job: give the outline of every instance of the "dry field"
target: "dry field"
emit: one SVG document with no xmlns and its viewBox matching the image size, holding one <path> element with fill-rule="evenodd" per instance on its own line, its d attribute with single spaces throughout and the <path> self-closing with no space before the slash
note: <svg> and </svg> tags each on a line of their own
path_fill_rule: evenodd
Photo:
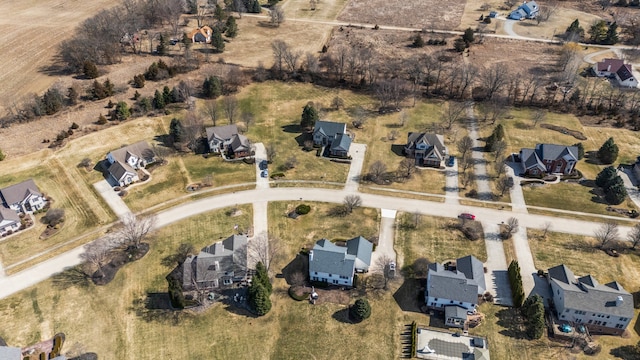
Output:
<svg viewBox="0 0 640 360">
<path fill-rule="evenodd" d="M 30 93 L 40 93 L 58 80 L 57 76 L 49 76 L 43 70 L 50 66 L 59 45 L 64 39 L 72 35 L 74 28 L 84 20 L 101 10 L 116 4 L 111 0 L 94 0 L 90 1 L 76 0 L 28 0 L 24 1 L 0 0 L 0 62 L 4 65 L 0 74 L 0 113 L 8 106 L 12 105 L 17 99 Z"/>
<path fill-rule="evenodd" d="M 351 0 L 347 5 L 343 11 L 338 17 L 339 20 L 348 22 L 387 25 L 425 29 L 431 29 L 452 30 L 457 28 L 460 23 L 460 20 L 465 7 L 466 0 L 457 0 L 441 1 L 437 0 L 411 1 L 393 1 L 377 0 L 373 1 L 355 0 Z"/>
</svg>

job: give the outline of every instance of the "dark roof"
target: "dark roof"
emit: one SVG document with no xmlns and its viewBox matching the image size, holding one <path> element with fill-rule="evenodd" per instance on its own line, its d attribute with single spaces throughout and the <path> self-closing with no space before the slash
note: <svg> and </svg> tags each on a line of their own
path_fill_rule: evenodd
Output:
<svg viewBox="0 0 640 360">
<path fill-rule="evenodd" d="M 576 146 L 568 146 L 552 144 L 536 144 L 536 151 L 542 160 L 555 160 L 562 157 L 568 157 L 576 161 L 577 161 L 578 149 Z"/>
<path fill-rule="evenodd" d="M 334 274 L 351 277 L 355 269 L 368 270 L 371 260 L 371 255 L 373 248 L 373 244 L 362 236 L 360 236 L 347 241 L 347 247 L 338 246 L 326 239 L 322 239 L 317 241 L 310 254 L 309 272 L 320 272 Z"/>
<path fill-rule="evenodd" d="M 189 284 L 194 275 L 197 282 L 201 283 L 210 282 L 227 277 L 232 278 L 241 276 L 246 272 L 247 260 L 246 253 L 247 237 L 243 235 L 235 235 L 235 234 L 224 240 L 216 243 L 202 249 L 200 253 L 196 256 L 190 256 L 185 260 L 183 272 L 183 284 Z"/>
<path fill-rule="evenodd" d="M 344 134 L 346 131 L 346 123 L 340 123 L 328 121 L 318 120 L 315 122 L 313 134 L 319 133 L 324 135 L 328 137 L 334 137 L 338 134 Z"/>
<path fill-rule="evenodd" d="M 530 169 L 534 167 L 539 167 L 543 171 L 547 169 L 544 164 L 541 160 L 536 153 L 535 149 L 523 148 L 520 152 L 521 163 L 523 164 L 524 169 Z"/>
<path fill-rule="evenodd" d="M 449 318 L 452 317 L 460 319 L 466 319 L 467 317 L 467 309 L 464 308 L 456 305 L 451 305 L 449 306 L 445 306 L 445 318 Z"/>
<path fill-rule="evenodd" d="M 124 163 L 117 161 L 115 162 L 109 166 L 108 171 L 117 181 L 120 181 L 124 175 L 128 172 L 135 174 L 136 174 L 136 171 L 130 166 L 126 162 Z"/>
<path fill-rule="evenodd" d="M 210 127 L 206 127 L 206 132 L 207 138 L 210 142 L 214 137 L 221 140 L 230 140 L 233 136 L 238 134 L 238 130 L 235 124 L 230 125 Z"/>
<path fill-rule="evenodd" d="M 427 284 L 427 296 L 474 304 L 478 304 L 478 285 L 468 281 L 466 277 L 462 272 L 456 271 L 445 270 L 443 265 L 436 263 L 429 264 L 429 274 Z"/>
<path fill-rule="evenodd" d="M 30 195 L 42 196 L 42 194 L 33 180 L 34 179 L 29 179 L 22 182 L 7 187 L 0 190 L 0 195 L 6 204 L 10 205 L 21 202 L 25 199 Z"/>
<path fill-rule="evenodd" d="M 0 206 L 0 225 L 5 220 L 11 223 L 12 222 L 20 222 L 20 218 L 16 211 Z"/>
<path fill-rule="evenodd" d="M 605 285 L 599 284 L 590 274 L 576 279 L 572 271 L 563 264 L 548 269 L 549 280 L 564 290 L 564 295 L 562 299 L 565 308 L 580 310 L 588 312 L 606 314 L 622 317 L 633 317 L 634 313 L 633 302 L 633 298 L 618 282 L 612 282 Z"/>
<path fill-rule="evenodd" d="M 627 64 L 623 64 L 616 72 L 621 81 L 625 81 L 633 77 L 632 71 L 631 69 L 631 65 Z"/>
<path fill-rule="evenodd" d="M 331 145 L 330 149 L 333 150 L 339 150 L 348 152 L 351 144 L 351 139 L 347 134 L 341 133 L 335 137 Z"/>
<path fill-rule="evenodd" d="M 152 161 L 154 157 L 154 153 L 149 144 L 145 141 L 141 141 L 118 149 L 111 152 L 112 157 L 118 162 L 126 163 L 131 156 L 134 156 L 140 159 L 144 159 L 148 162 Z"/>
<path fill-rule="evenodd" d="M 531 15 L 530 14 L 538 10 L 538 6 L 536 2 L 532 0 L 527 2 L 520 6 L 521 10 L 522 8 L 527 14 Z"/>
<path fill-rule="evenodd" d="M 231 149 L 235 152 L 245 151 L 249 151 L 251 146 L 249 141 L 247 137 L 243 135 L 239 134 L 233 135 L 233 139 L 230 144 Z"/>
<path fill-rule="evenodd" d="M 446 154 L 446 148 L 444 145 L 444 139 L 442 135 L 431 133 L 427 133 L 409 132 L 406 147 L 415 149 L 417 143 L 423 142 L 429 147 L 434 147 L 442 157 L 444 154 Z"/>
<path fill-rule="evenodd" d="M 347 241 L 347 254 L 355 256 L 356 260 L 356 264 L 355 265 L 356 269 L 364 268 L 368 268 L 370 266 L 372 253 L 373 249 L 373 244 L 368 240 L 361 236 L 359 236 L 354 238 Z"/>
<path fill-rule="evenodd" d="M 617 72 L 619 68 L 623 66 L 624 65 L 624 61 L 620 59 L 607 58 L 602 61 L 597 63 L 597 70 L 600 71 L 605 71 L 613 73 Z"/>
<path fill-rule="evenodd" d="M 483 294 L 486 290 L 485 276 L 483 263 L 481 262 L 475 257 L 471 255 L 469 255 L 456 260 L 456 265 L 457 271 L 462 272 L 469 281 L 478 285 L 478 294 Z"/>
</svg>

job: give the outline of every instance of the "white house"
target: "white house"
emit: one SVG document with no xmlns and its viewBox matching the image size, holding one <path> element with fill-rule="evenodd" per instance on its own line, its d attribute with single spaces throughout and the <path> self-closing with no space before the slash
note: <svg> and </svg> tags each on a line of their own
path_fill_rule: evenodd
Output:
<svg viewBox="0 0 640 360">
<path fill-rule="evenodd" d="M 32 179 L 28 179 L 20 183 L 9 186 L 0 190 L 0 197 L 4 206 L 17 212 L 30 213 L 42 209 L 46 204 L 46 199 Z"/>
<path fill-rule="evenodd" d="M 371 260 L 371 256 L 373 249 L 373 244 L 362 236 L 360 236 L 347 241 L 346 247 L 336 245 L 328 240 L 324 239 L 318 241 L 309 253 L 309 275 L 311 280 L 324 282 L 335 285 L 353 286 L 354 276 L 356 272 L 368 272 Z"/>
<path fill-rule="evenodd" d="M 562 264 L 548 269 L 548 280 L 551 290 L 556 313 L 559 320 L 586 326 L 590 333 L 617 335 L 621 335 L 634 317 L 633 296 L 622 287 L 618 282 L 614 281 L 603 285 L 598 283 L 590 274 L 576 279 L 572 271 Z"/>
<path fill-rule="evenodd" d="M 21 224 L 20 219 L 17 213 L 13 210 L 2 207 L 0 207 L 0 236 L 19 230 Z"/>
<path fill-rule="evenodd" d="M 139 180 L 136 169 L 142 169 L 148 165 L 156 161 L 154 152 L 146 141 L 142 141 L 126 146 L 108 153 L 106 158 L 110 165 L 107 170 L 111 178 L 120 186 L 125 186 Z"/>
<path fill-rule="evenodd" d="M 486 292 L 486 288 L 483 263 L 473 256 L 469 255 L 456 260 L 455 267 L 453 264 L 445 268 L 443 264 L 434 263 L 429 265 L 425 298 L 426 305 L 430 308 L 442 311 L 445 311 L 447 307 L 452 306 L 462 308 L 468 311 L 474 311 L 478 304 L 478 297 Z"/>
</svg>

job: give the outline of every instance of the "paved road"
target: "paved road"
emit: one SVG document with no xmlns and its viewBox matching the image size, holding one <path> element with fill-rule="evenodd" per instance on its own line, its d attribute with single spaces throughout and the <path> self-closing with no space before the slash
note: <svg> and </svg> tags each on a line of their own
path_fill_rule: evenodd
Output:
<svg viewBox="0 0 640 360">
<path fill-rule="evenodd" d="M 453 167 L 447 167 L 445 171 L 445 181 L 446 179 L 445 188 L 445 203 L 452 204 L 459 204 L 459 193 L 458 166 L 458 159 L 456 159 Z"/>
<path fill-rule="evenodd" d="M 397 211 L 388 209 L 381 209 L 381 220 L 378 244 L 375 251 L 372 253 L 371 266 L 374 266 L 381 257 L 386 256 L 394 260 L 394 262 L 397 258 L 394 248 L 394 242 L 395 238 L 394 234 L 395 226 L 395 219 Z"/>
<path fill-rule="evenodd" d="M 349 154 L 351 155 L 352 159 L 345 186 L 345 190 L 354 192 L 358 191 L 366 150 L 366 144 L 362 144 L 352 143 L 350 149 Z"/>
<path fill-rule="evenodd" d="M 131 211 L 122 199 L 106 180 L 103 180 L 93 184 L 94 187 L 102 197 L 119 219 L 122 219 L 127 216 L 131 214 Z"/>
<path fill-rule="evenodd" d="M 487 290 L 493 294 L 495 303 L 507 306 L 513 306 L 512 297 L 507 272 L 507 266 L 506 257 L 504 251 L 503 242 L 500 238 L 499 233 L 499 225 L 492 221 L 488 220 L 482 222 L 485 235 L 485 243 L 487 255 L 487 261 L 485 262 L 486 272 L 489 276 L 485 278 Z"/>
<path fill-rule="evenodd" d="M 513 27 L 516 22 L 516 20 L 506 20 L 505 19 L 503 28 L 505 31 L 511 38 L 516 39 L 526 39 L 526 37 L 523 37 L 517 34 L 513 29 Z"/>
<path fill-rule="evenodd" d="M 266 149 L 263 143 L 255 143 L 255 153 L 256 175 L 256 188 L 260 189 L 264 189 L 269 188 L 269 178 L 263 178 L 259 175 L 261 175 L 261 170 L 259 166 L 261 161 L 267 160 L 267 156 Z"/>
<path fill-rule="evenodd" d="M 508 213 L 502 210 L 464 205 L 459 205 L 388 196 L 360 193 L 363 202 L 362 206 L 369 207 L 419 213 L 425 215 L 438 216 L 454 218 L 460 213 L 472 209 L 478 220 L 490 223 L 496 223 L 499 219 L 503 219 L 508 215 L 518 217 L 521 226 L 542 229 L 547 222 L 552 222 L 554 231 L 578 235 L 591 236 L 600 225 L 598 222 L 586 221 L 549 216 L 532 214 L 520 214 Z M 316 188 L 272 188 L 249 190 L 213 196 L 182 204 L 158 213 L 157 228 L 166 226 L 198 214 L 239 204 L 248 204 L 253 203 L 258 199 L 263 202 L 296 200 L 300 198 L 310 201 L 341 203 L 346 195 L 354 193 L 345 191 Z M 83 247 L 79 247 L 17 274 L 0 279 L 0 299 L 37 283 L 66 268 L 80 263 L 79 254 L 83 253 Z M 625 239 L 630 227 L 621 225 L 620 230 L 621 239 Z M 488 248 L 496 245 L 492 243 L 487 245 L 489 254 L 500 254 Z"/>
</svg>

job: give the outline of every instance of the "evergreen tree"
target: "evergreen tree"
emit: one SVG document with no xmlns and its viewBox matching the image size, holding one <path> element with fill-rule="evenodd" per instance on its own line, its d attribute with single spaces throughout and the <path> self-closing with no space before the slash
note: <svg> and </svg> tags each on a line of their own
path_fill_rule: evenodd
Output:
<svg viewBox="0 0 640 360">
<path fill-rule="evenodd" d="M 166 55 L 167 51 L 167 47 L 166 40 L 163 34 L 160 34 L 159 40 L 159 44 L 157 46 L 156 50 L 158 55 Z"/>
<path fill-rule="evenodd" d="M 222 7 L 218 4 L 216 4 L 214 12 L 214 18 L 219 21 L 223 21 L 225 19 L 226 15 L 226 13 Z"/>
<path fill-rule="evenodd" d="M 365 299 L 360 299 L 356 300 L 354 305 L 349 308 L 349 312 L 351 316 L 355 321 L 360 322 L 370 317 L 371 313 L 371 308 L 369 302 Z"/>
<path fill-rule="evenodd" d="M 170 134 L 169 134 L 171 138 L 174 143 L 181 143 L 185 141 L 186 141 L 186 134 L 183 126 L 180 120 L 175 118 L 173 118 L 170 123 Z"/>
<path fill-rule="evenodd" d="M 122 101 L 121 101 L 117 103 L 115 111 L 116 117 L 119 120 L 125 120 L 129 118 L 130 116 L 130 110 L 126 102 Z"/>
<path fill-rule="evenodd" d="M 2 151 L 0 148 L 0 161 L 3 161 L 6 157 L 6 156 Z"/>
<path fill-rule="evenodd" d="M 307 104 L 303 109 L 300 126 L 304 130 L 311 129 L 314 125 L 317 120 L 319 120 L 319 116 L 313 104 Z"/>
<path fill-rule="evenodd" d="M 211 39 L 211 43 L 214 48 L 215 48 L 216 52 L 221 53 L 224 51 L 225 46 L 224 41 L 221 34 L 219 30 L 215 29 L 214 30 Z"/>
<path fill-rule="evenodd" d="M 162 96 L 165 103 L 166 104 L 168 104 L 172 103 L 173 97 L 172 99 L 171 91 L 169 87 L 165 85 L 163 88 Z"/>
<path fill-rule="evenodd" d="M 234 17 L 230 15 L 227 19 L 226 24 L 226 36 L 231 38 L 235 38 L 237 35 L 238 29 L 236 21 Z"/>
<path fill-rule="evenodd" d="M 157 90 L 156 90 L 154 95 L 153 104 L 154 108 L 159 109 L 164 109 L 166 105 L 164 98 L 161 92 Z"/>
<path fill-rule="evenodd" d="M 45 113 L 48 115 L 54 114 L 61 110 L 64 104 L 64 96 L 55 88 L 51 88 L 43 95 L 42 99 L 42 103 L 44 106 Z"/>
<path fill-rule="evenodd" d="M 221 81 L 218 77 L 214 76 L 209 76 L 211 77 L 206 78 L 203 84 L 203 95 L 207 98 L 215 98 L 219 97 L 222 93 L 222 85 Z"/>
<path fill-rule="evenodd" d="M 463 36 L 462 34 L 462 38 L 467 45 L 467 48 L 474 40 L 474 31 L 470 27 L 465 30 Z"/>
<path fill-rule="evenodd" d="M 596 176 L 595 182 L 597 186 L 603 188 L 608 187 L 608 184 L 612 182 L 613 179 L 617 176 L 617 172 L 615 168 L 613 166 L 609 166 L 605 168 Z"/>
<path fill-rule="evenodd" d="M 79 96 L 78 92 L 74 86 L 68 88 L 67 96 L 69 105 L 76 105 L 78 100 Z"/>
<path fill-rule="evenodd" d="M 94 79 L 98 77 L 99 73 L 97 67 L 95 63 L 89 60 L 85 60 L 83 64 L 83 72 L 84 76 L 88 79 Z"/>
<path fill-rule="evenodd" d="M 494 151 L 494 146 L 498 141 L 502 141 L 504 137 L 504 127 L 500 124 L 498 124 L 494 129 L 492 133 L 486 140 L 486 142 L 484 150 L 488 152 L 490 152 Z"/>
<path fill-rule="evenodd" d="M 523 314 L 526 319 L 525 323 L 528 336 L 533 339 L 540 339 L 544 333 L 545 326 L 544 315 L 544 306 L 542 298 L 537 294 L 527 298 L 523 305 Z"/>
<path fill-rule="evenodd" d="M 608 45 L 612 45 L 617 43 L 619 40 L 617 31 L 618 27 L 617 23 L 613 22 L 609 27 L 606 34 L 606 37 L 603 43 Z"/>
<path fill-rule="evenodd" d="M 413 41 L 413 47 L 418 48 L 420 48 L 424 46 L 424 41 L 421 35 L 420 34 L 416 34 Z"/>
<path fill-rule="evenodd" d="M 185 307 L 185 298 L 183 292 L 182 286 L 180 280 L 175 278 L 173 274 L 169 274 L 166 278 L 168 285 L 168 291 L 172 307 L 182 309 Z"/>
<path fill-rule="evenodd" d="M 569 35 L 574 34 L 575 36 L 582 37 L 584 34 L 584 29 L 581 27 L 578 18 L 571 23 L 571 24 L 566 30 L 567 35 Z"/>
<path fill-rule="evenodd" d="M 249 288 L 248 293 L 248 302 L 250 306 L 253 310 L 258 316 L 263 316 L 267 314 L 270 310 L 272 306 L 269 293 L 260 282 L 254 281 Z"/>
<path fill-rule="evenodd" d="M 621 178 L 618 176 L 614 179 L 619 179 L 619 181 L 614 180 L 614 181 L 607 189 L 605 195 L 605 199 L 609 204 L 616 205 L 620 204 L 624 201 L 627 196 L 627 192 L 623 182 Z"/>
<path fill-rule="evenodd" d="M 258 282 L 266 289 L 269 294 L 271 294 L 272 290 L 272 285 L 269 279 L 268 272 L 266 268 L 262 262 L 258 262 L 256 265 L 256 272 L 254 276 L 253 281 L 257 281 Z"/>
<path fill-rule="evenodd" d="M 599 44 L 603 43 L 606 39 L 609 30 L 605 21 L 601 20 L 593 24 L 589 30 L 589 33 L 591 42 Z"/>
<path fill-rule="evenodd" d="M 249 0 L 246 7 L 247 8 L 247 12 L 252 13 L 260 13 L 261 11 L 261 7 L 258 0 Z"/>
<path fill-rule="evenodd" d="M 585 152 L 584 147 L 582 143 L 577 143 L 572 146 L 576 146 L 578 148 L 578 152 L 577 156 L 578 160 L 580 160 L 584 158 L 584 156 Z"/>
<path fill-rule="evenodd" d="M 615 144 L 614 140 L 611 136 L 599 149 L 597 155 L 601 162 L 605 164 L 610 164 L 616 161 L 618 155 L 619 149 L 617 145 Z"/>
<path fill-rule="evenodd" d="M 512 293 L 513 302 L 514 306 L 518 308 L 522 306 L 525 299 L 525 296 L 523 288 L 521 274 L 519 265 L 517 260 L 512 260 L 508 268 L 508 275 L 510 282 Z"/>
</svg>

